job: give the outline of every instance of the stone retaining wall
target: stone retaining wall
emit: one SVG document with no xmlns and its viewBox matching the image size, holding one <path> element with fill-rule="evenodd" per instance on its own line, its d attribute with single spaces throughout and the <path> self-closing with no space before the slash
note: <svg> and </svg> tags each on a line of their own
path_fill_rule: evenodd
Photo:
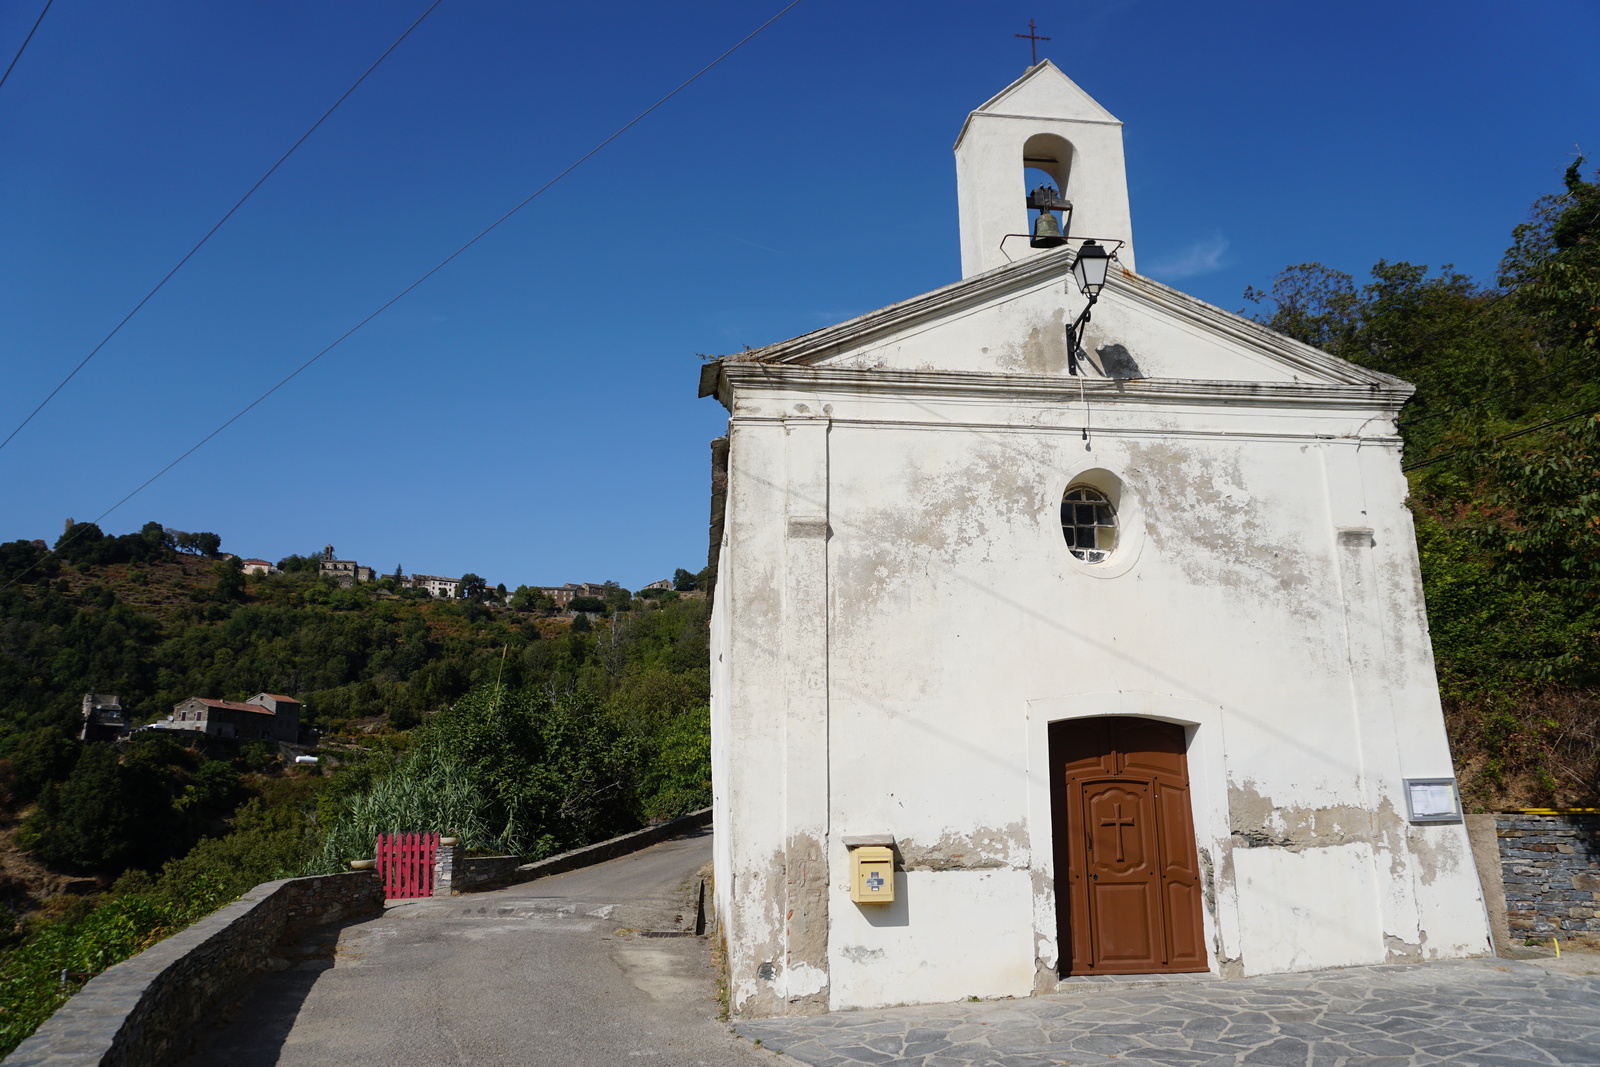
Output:
<svg viewBox="0 0 1600 1067">
<path fill-rule="evenodd" d="M 259 885 L 231 904 L 92 979 L 4 1061 L 6 1067 L 154 1067 L 180 1058 L 195 1032 L 207 1024 L 241 992 L 247 980 L 260 971 L 282 966 L 273 950 L 284 939 L 304 929 L 379 911 L 383 908 L 383 887 L 375 870 L 273 881 Z"/>
<path fill-rule="evenodd" d="M 447 896 L 463 892 L 503 887 L 508 884 L 521 862 L 518 856 L 465 857 L 460 855 L 460 846 L 440 846 L 435 868 L 434 896 Z"/>
<path fill-rule="evenodd" d="M 1600 814 L 1558 814 L 1552 815 L 1500 814 L 1495 816 L 1509 932 L 1514 937 L 1568 938 L 1576 934 L 1600 935 Z"/>
</svg>

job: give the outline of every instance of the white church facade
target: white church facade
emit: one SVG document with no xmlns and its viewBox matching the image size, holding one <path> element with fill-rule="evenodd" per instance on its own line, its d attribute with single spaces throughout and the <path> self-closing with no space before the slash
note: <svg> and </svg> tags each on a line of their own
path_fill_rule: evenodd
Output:
<svg viewBox="0 0 1600 1067">
<path fill-rule="evenodd" d="M 1488 924 L 1458 803 L 1430 648 L 1395 420 L 1411 386 L 1306 346 L 1136 274 L 1119 123 L 1046 60 L 970 115 L 956 144 L 963 280 L 806 336 L 707 363 L 700 386 L 730 411 L 713 512 L 712 712 L 717 909 L 727 945 L 732 1013 L 748 1017 L 1051 992 L 1075 975 L 1212 972 L 1224 977 L 1486 953 Z M 1072 207 L 1066 245 L 1029 248 L 1023 169 L 1046 171 Z M 1117 253 L 1076 349 L 1067 339 L 1088 298 L 1072 276 L 1084 236 Z"/>
</svg>

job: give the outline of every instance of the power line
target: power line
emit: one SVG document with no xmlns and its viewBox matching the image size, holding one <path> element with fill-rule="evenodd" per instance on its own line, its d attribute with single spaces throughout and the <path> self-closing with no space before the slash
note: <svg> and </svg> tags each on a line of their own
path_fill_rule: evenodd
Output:
<svg viewBox="0 0 1600 1067">
<path fill-rule="evenodd" d="M 1569 360 L 1568 365 L 1557 371 L 1507 388 L 1478 399 L 1470 404 L 1401 421 L 1401 428 L 1408 428 L 1422 422 L 1471 410 L 1482 406 L 1492 400 L 1541 384 L 1566 377 L 1574 369 L 1570 364 L 1576 360 Z"/>
<path fill-rule="evenodd" d="M 53 0 L 47 0 L 38 17 L 5 71 L 0 77 L 0 88 L 4 85 L 23 54 L 53 2 Z"/>
<path fill-rule="evenodd" d="M 542 185 L 446 257 L 307 360 L 91 521 L 97 524 L 303 372 L 344 341 L 446 266 L 575 169 L 707 73 L 799 4 L 801 0 L 792 1 L 740 40 Z M 52 555 L 64 548 L 75 538 L 75 533 L 1 587 L 0 592 L 10 588 Z"/>
<path fill-rule="evenodd" d="M 33 419 L 164 286 L 239 209 L 421 23 L 443 0 L 434 1 L 289 148 L 161 279 L 80 362 L 11 432 L 0 444 L 3 450 Z"/>
<path fill-rule="evenodd" d="M 1600 407 L 1562 416 L 1545 422 L 1496 437 L 1486 444 L 1469 446 L 1433 456 L 1419 462 L 1402 467 L 1402 473 L 1425 467 L 1463 453 L 1481 451 L 1495 444 L 1526 435 L 1551 426 L 1589 416 L 1600 414 Z"/>
</svg>

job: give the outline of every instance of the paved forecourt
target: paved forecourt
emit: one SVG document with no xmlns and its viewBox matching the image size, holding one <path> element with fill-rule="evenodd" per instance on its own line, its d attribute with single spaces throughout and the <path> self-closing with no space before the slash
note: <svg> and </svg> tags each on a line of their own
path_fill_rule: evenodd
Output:
<svg viewBox="0 0 1600 1067">
<path fill-rule="evenodd" d="M 649 1063 L 719 1067 L 772 1063 L 773 1057 L 734 1037 L 720 1021 L 708 938 L 693 936 L 698 870 L 711 859 L 711 834 L 703 830 L 611 861 L 501 890 L 428 900 L 393 902 L 381 916 L 328 929 L 302 946 L 303 963 L 264 978 L 222 1027 L 205 1036 L 183 1067 L 321 1067 L 332 1064 L 594 1067 Z"/>
<path fill-rule="evenodd" d="M 1600 1064 L 1600 958 L 1588 957 L 1593 965 L 1557 969 L 1527 962 L 1476 960 L 1354 968 L 1226 981 L 1205 977 L 1168 983 L 1086 982 L 1080 990 L 1047 997 L 836 1013 L 828 1016 L 737 1023 L 737 1032 L 790 1059 L 816 1067 L 914 1063 L 922 1067 L 1039 1067 L 1145 1064 L 1185 1067 L 1256 1064 L 1301 1067 L 1405 1067 L 1444 1063 L 1454 1067 Z"/>
</svg>

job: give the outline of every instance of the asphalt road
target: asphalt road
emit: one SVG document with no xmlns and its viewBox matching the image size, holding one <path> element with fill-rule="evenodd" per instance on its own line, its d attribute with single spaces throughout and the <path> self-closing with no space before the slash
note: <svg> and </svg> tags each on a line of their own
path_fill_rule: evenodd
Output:
<svg viewBox="0 0 1600 1067">
<path fill-rule="evenodd" d="M 735 1036 L 720 1022 L 708 940 L 692 936 L 650 937 L 649 933 L 693 933 L 696 874 L 711 858 L 711 836 L 705 831 L 596 866 L 493 892 L 391 904 L 381 916 L 329 929 L 299 949 L 305 959 L 289 970 L 266 975 L 218 1029 L 203 1037 L 184 1067 L 295 1067 L 355 1063 L 425 1067 L 436 1065 L 541 1065 L 583 1067 L 628 1063 L 743 1067 L 774 1062 L 772 1055 Z"/>
</svg>

